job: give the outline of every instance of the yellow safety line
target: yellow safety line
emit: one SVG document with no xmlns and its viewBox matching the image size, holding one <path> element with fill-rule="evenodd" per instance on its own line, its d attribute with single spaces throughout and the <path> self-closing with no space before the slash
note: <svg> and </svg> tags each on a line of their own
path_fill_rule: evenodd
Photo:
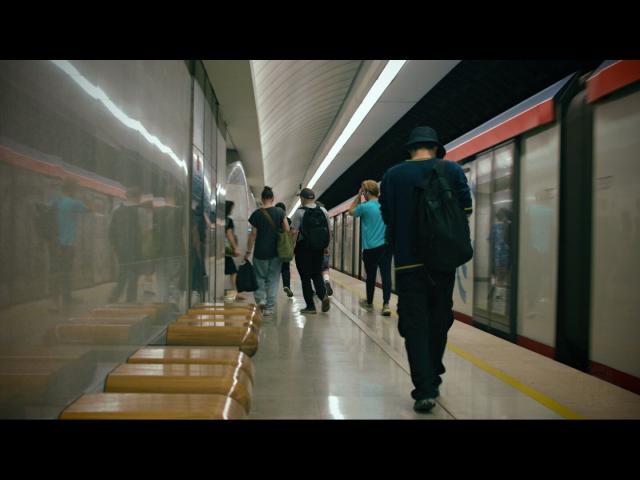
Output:
<svg viewBox="0 0 640 480">
<path fill-rule="evenodd" d="M 566 419 L 583 419 L 586 418 L 576 413 L 542 393 L 522 383 L 515 378 L 511 376 L 482 360 L 454 345 L 448 341 L 446 347 L 474 365 L 499 379 L 525 394 Z M 358 292 L 354 289 L 333 278 L 331 279 L 342 287 L 359 296 L 361 292 Z M 375 307 L 382 308 L 381 304 L 375 302 Z M 397 314 L 392 311 L 392 315 L 397 318 Z"/>
</svg>

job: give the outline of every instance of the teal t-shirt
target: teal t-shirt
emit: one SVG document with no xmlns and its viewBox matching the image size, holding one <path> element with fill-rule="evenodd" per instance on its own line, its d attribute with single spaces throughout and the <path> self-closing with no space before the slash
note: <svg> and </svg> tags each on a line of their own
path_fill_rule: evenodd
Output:
<svg viewBox="0 0 640 480">
<path fill-rule="evenodd" d="M 379 201 L 375 200 L 370 200 L 358 205 L 355 209 L 354 216 L 361 218 L 361 230 L 362 246 L 363 250 L 377 248 L 385 243 L 385 235 L 386 227 L 381 214 Z"/>
</svg>

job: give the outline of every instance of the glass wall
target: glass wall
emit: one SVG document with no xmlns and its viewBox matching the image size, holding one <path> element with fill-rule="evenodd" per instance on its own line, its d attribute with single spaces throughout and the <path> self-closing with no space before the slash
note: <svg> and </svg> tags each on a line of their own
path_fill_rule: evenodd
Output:
<svg viewBox="0 0 640 480">
<path fill-rule="evenodd" d="M 0 418 L 56 418 L 62 409 L 82 393 L 101 390 L 105 375 L 142 345 L 156 341 L 166 324 L 186 308 L 189 210 L 188 162 L 192 161 L 191 112 L 192 79 L 183 61 L 0 61 L 0 302 L 0 348 Z"/>
<path fill-rule="evenodd" d="M 593 222 L 591 309 L 591 360 L 640 378 L 640 357 L 638 348 L 640 300 L 637 289 L 637 278 L 640 267 L 640 169 L 638 163 L 640 144 L 640 91 L 621 98 L 614 98 L 596 105 L 594 109 Z"/>
<path fill-rule="evenodd" d="M 238 267 L 242 262 L 242 256 L 246 250 L 248 237 L 249 225 L 248 219 L 250 215 L 256 208 L 247 180 L 244 169 L 240 161 L 235 161 L 227 166 L 227 171 L 226 200 L 234 202 L 233 210 L 230 216 L 234 224 L 234 232 L 241 256 L 232 259 Z M 225 280 L 225 289 L 232 288 L 228 276 Z"/>
<path fill-rule="evenodd" d="M 521 154 L 520 193 L 519 275 L 518 280 L 518 334 L 550 346 L 555 346 L 557 273 L 559 160 L 560 151 L 559 142 L 559 126 L 555 125 L 540 132 L 528 135 L 523 138 Z"/>
</svg>

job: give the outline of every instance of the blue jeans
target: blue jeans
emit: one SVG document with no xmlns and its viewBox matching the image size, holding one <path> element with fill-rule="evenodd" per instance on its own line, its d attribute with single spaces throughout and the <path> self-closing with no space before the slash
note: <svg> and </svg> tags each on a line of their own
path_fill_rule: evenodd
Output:
<svg viewBox="0 0 640 480">
<path fill-rule="evenodd" d="M 258 288 L 254 293 L 254 297 L 257 304 L 265 303 L 265 309 L 272 310 L 275 306 L 277 297 L 282 261 L 277 257 L 266 260 L 258 259 L 254 257 L 253 262 L 257 280 Z"/>
</svg>

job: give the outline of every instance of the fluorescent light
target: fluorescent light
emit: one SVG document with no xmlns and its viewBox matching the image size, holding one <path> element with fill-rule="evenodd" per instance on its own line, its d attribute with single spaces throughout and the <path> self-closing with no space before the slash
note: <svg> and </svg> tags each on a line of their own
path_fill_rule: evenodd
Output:
<svg viewBox="0 0 640 480">
<path fill-rule="evenodd" d="M 327 155 L 323 160 L 314 175 L 308 183 L 308 188 L 312 188 L 337 155 L 348 140 L 362 122 L 366 116 L 399 72 L 406 62 L 406 60 L 390 60 L 385 67 L 382 72 L 361 103 Z"/>
<path fill-rule="evenodd" d="M 50 61 L 63 71 L 83 89 L 87 93 L 93 98 L 102 102 L 109 112 L 115 117 L 124 125 L 140 133 L 145 140 L 154 145 L 162 152 L 168 155 L 188 176 L 188 168 L 186 162 L 178 158 L 172 149 L 162 143 L 157 136 L 150 134 L 141 122 L 130 117 L 119 108 L 106 94 L 102 89 L 90 83 L 69 61 L 63 60 L 52 60 Z"/>
<path fill-rule="evenodd" d="M 359 126 L 381 96 L 400 71 L 406 62 L 406 60 L 390 60 L 359 106 L 334 144 L 326 156 L 320 164 L 317 170 L 307 185 L 308 189 L 313 187 L 355 131 Z M 289 213 L 290 217 L 300 204 L 300 200 L 298 200 L 293 208 Z"/>
</svg>

